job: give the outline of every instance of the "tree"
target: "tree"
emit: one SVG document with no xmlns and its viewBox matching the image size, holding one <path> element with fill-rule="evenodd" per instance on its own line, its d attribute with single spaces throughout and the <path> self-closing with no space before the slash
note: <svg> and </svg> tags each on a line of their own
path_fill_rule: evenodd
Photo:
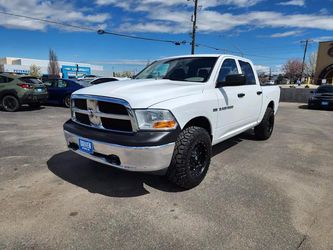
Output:
<svg viewBox="0 0 333 250">
<path fill-rule="evenodd" d="M 49 51 L 49 61 L 48 70 L 49 78 L 52 79 L 59 78 L 60 76 L 60 69 L 57 57 L 55 53 L 56 52 L 51 49 Z"/>
<path fill-rule="evenodd" d="M 34 64 L 30 66 L 30 75 L 35 77 L 37 78 L 41 77 L 42 73 L 41 75 L 41 68 L 38 66 Z"/>
<path fill-rule="evenodd" d="M 261 71 L 257 71 L 258 75 L 258 77 L 261 84 L 262 82 L 262 84 L 267 82 L 269 81 L 269 77 L 264 73 L 266 72 Z"/>
<path fill-rule="evenodd" d="M 317 54 L 318 53 L 314 52 L 309 55 L 309 60 L 306 66 L 306 74 L 311 77 L 314 77 L 316 69 L 317 59 Z"/>
<path fill-rule="evenodd" d="M 293 82 L 298 79 L 301 78 L 302 68 L 302 61 L 298 59 L 289 59 L 285 65 L 283 65 L 282 69 L 285 74 L 285 76 L 291 80 L 291 82 Z"/>
<path fill-rule="evenodd" d="M 133 72 L 129 71 L 123 71 L 121 72 L 114 72 L 114 76 L 117 77 L 124 77 L 131 78 L 134 74 Z"/>
</svg>

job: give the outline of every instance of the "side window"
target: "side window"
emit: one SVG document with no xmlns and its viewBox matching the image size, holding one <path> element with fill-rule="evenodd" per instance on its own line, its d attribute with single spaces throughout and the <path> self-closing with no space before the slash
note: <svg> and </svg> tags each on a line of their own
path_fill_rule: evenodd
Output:
<svg viewBox="0 0 333 250">
<path fill-rule="evenodd" d="M 14 80 L 11 78 L 9 78 L 4 76 L 0 76 L 0 84 L 3 83 L 8 83 L 12 81 Z"/>
<path fill-rule="evenodd" d="M 43 82 L 45 86 L 50 87 L 56 87 L 56 81 L 51 79 L 47 80 L 46 80 Z"/>
<path fill-rule="evenodd" d="M 149 74 L 153 77 L 151 78 L 157 78 L 155 77 L 159 78 L 166 75 L 169 69 L 170 65 L 171 64 L 166 63 L 164 64 L 159 65 L 159 67 L 158 67 L 152 72 Z"/>
<path fill-rule="evenodd" d="M 66 88 L 67 86 L 67 82 L 63 80 L 58 80 L 57 87 L 60 88 Z"/>
<path fill-rule="evenodd" d="M 6 77 L 0 76 L 0 84 L 5 83 L 7 82 L 5 78 Z"/>
<path fill-rule="evenodd" d="M 218 78 L 218 82 L 220 83 L 225 82 L 226 78 L 228 75 L 237 74 L 239 73 L 238 70 L 236 63 L 234 59 L 225 59 L 221 67 Z"/>
<path fill-rule="evenodd" d="M 239 62 L 243 75 L 244 74 L 246 78 L 246 84 L 249 85 L 255 85 L 256 83 L 255 75 L 254 74 L 253 70 L 251 66 L 248 62 L 240 61 Z"/>
</svg>

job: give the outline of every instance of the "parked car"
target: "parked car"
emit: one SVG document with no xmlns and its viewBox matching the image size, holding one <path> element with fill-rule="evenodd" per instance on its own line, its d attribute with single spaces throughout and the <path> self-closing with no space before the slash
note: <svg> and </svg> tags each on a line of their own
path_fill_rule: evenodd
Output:
<svg viewBox="0 0 333 250">
<path fill-rule="evenodd" d="M 45 82 L 49 94 L 48 98 L 47 103 L 52 104 L 58 104 L 63 105 L 67 107 L 70 107 L 70 97 L 73 92 L 80 89 L 91 85 L 83 81 L 83 82 L 67 79 L 53 79 Z"/>
<path fill-rule="evenodd" d="M 279 86 L 261 86 L 256 72 L 251 61 L 241 57 L 225 55 L 194 55 L 168 58 L 156 61 L 143 70 L 132 80 L 99 85 L 77 91 L 72 96 L 72 119 L 64 124 L 65 138 L 69 149 L 87 158 L 118 168 L 130 171 L 152 172 L 157 171 L 166 175 L 170 181 L 183 188 L 191 188 L 199 184 L 204 178 L 208 170 L 212 153 L 212 146 L 252 128 L 258 140 L 267 140 L 273 132 L 275 117 L 279 104 L 280 90 Z"/>
<path fill-rule="evenodd" d="M 313 91 L 313 96 L 309 98 L 308 103 L 308 108 L 324 108 L 326 109 L 333 108 L 333 85 L 323 85 L 319 87 L 318 87 L 316 91 L 314 93 Z"/>
<path fill-rule="evenodd" d="M 22 104 L 27 104 L 34 108 L 38 107 L 47 100 L 48 96 L 47 90 L 43 83 L 35 77 L 23 75 L 17 75 L 4 73 L 0 75 L 0 103 L 2 107 L 5 111 L 12 112 L 17 111 Z"/>
<path fill-rule="evenodd" d="M 76 78 L 78 79 L 76 80 L 83 80 L 88 82 L 93 80 L 97 78 L 99 78 L 99 76 L 95 75 L 85 75 L 81 77 Z"/>
<path fill-rule="evenodd" d="M 108 82 L 118 81 L 118 79 L 114 77 L 99 77 L 101 78 L 97 78 L 91 81 L 88 82 L 93 85 L 94 85 L 103 83 Z"/>
</svg>

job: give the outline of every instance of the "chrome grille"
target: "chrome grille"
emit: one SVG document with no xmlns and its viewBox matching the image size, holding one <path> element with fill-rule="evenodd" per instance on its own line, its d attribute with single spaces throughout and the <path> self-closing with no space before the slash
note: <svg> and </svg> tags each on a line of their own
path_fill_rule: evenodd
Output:
<svg viewBox="0 0 333 250">
<path fill-rule="evenodd" d="M 82 125 L 87 126 L 94 128 L 113 131 L 126 132 L 134 132 L 137 130 L 136 121 L 134 118 L 133 112 L 130 107 L 126 101 L 120 99 L 104 97 L 85 95 L 73 95 L 71 101 L 71 112 L 73 121 Z"/>
</svg>

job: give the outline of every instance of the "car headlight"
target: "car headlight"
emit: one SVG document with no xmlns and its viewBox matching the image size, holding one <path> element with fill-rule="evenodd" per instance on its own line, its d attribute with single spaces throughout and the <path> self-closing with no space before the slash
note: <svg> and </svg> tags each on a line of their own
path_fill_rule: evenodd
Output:
<svg viewBox="0 0 333 250">
<path fill-rule="evenodd" d="M 144 110 L 135 110 L 135 112 L 138 124 L 139 129 L 144 130 L 163 130 L 174 129 L 178 126 L 176 120 L 170 111 L 166 110 L 148 109 Z"/>
</svg>

